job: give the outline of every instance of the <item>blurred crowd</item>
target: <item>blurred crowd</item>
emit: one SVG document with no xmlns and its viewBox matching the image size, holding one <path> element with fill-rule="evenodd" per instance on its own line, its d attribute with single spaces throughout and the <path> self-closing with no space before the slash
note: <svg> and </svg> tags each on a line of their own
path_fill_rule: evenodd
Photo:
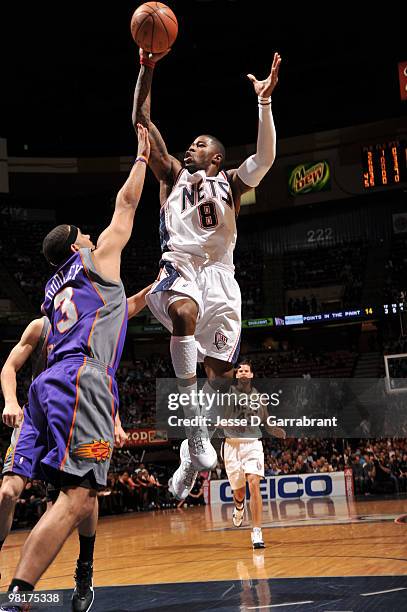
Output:
<svg viewBox="0 0 407 612">
<path fill-rule="evenodd" d="M 242 318 L 288 314 L 310 314 L 323 311 L 323 307 L 311 289 L 315 288 L 342 285 L 340 307 L 360 307 L 366 272 L 366 265 L 369 245 L 363 242 L 355 242 L 346 244 L 316 247 L 284 255 L 282 268 L 283 280 L 282 289 L 286 291 L 304 289 L 304 293 L 298 297 L 288 297 L 286 306 L 288 313 L 264 312 L 265 305 L 271 303 L 268 292 L 276 288 L 265 260 L 271 261 L 261 249 L 237 245 L 235 256 L 236 278 L 242 290 Z M 3 215 L 0 231 L 0 260 L 34 308 L 38 308 L 43 299 L 43 287 L 50 271 L 41 253 L 42 240 L 54 224 L 52 222 L 19 220 Z M 157 231 L 154 239 L 138 234 L 136 239 L 131 239 L 123 254 L 123 280 L 128 296 L 151 283 L 157 275 L 160 255 Z M 388 260 L 384 263 L 383 286 L 378 288 L 378 301 L 397 301 L 401 291 L 405 289 L 407 266 L 406 248 L 407 241 L 405 237 L 395 236 L 390 246 Z M 101 228 L 87 224 L 83 228 L 95 239 Z"/>
<path fill-rule="evenodd" d="M 365 495 L 386 493 L 390 494 L 407 493 L 407 439 L 387 439 L 365 440 L 360 441 L 359 445 L 347 455 L 347 465 L 352 468 L 355 489 L 355 493 Z"/>
<path fill-rule="evenodd" d="M 367 245 L 360 243 L 334 246 L 326 248 L 319 247 L 300 252 L 294 255 L 288 254 L 284 256 L 284 286 L 285 290 L 307 288 L 314 288 L 332 285 L 343 285 L 342 307 L 356 307 L 360 305 L 366 270 Z M 292 313 L 299 313 L 304 314 L 317 312 L 320 308 L 317 299 L 312 295 L 289 300 L 288 307 Z"/>
</svg>

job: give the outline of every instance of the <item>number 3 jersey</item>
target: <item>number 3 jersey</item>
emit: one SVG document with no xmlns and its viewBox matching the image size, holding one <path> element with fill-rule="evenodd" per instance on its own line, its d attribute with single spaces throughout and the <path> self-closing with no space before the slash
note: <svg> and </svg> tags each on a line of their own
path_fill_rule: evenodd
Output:
<svg viewBox="0 0 407 612">
<path fill-rule="evenodd" d="M 48 358 L 48 367 L 61 360 L 68 357 L 84 355 L 96 359 L 116 371 L 122 353 L 127 326 L 127 302 L 122 281 L 117 282 L 102 277 L 96 269 L 90 248 L 83 248 L 66 260 L 48 281 L 45 288 L 45 298 L 41 310 L 49 318 L 52 328 L 52 344 Z"/>
<path fill-rule="evenodd" d="M 160 235 L 162 252 L 184 253 L 215 262 L 222 263 L 233 268 L 233 253 L 236 242 L 236 225 L 235 210 L 231 188 L 225 172 L 221 171 L 217 176 L 207 177 L 202 170 L 191 175 L 185 168 L 179 174 L 172 191 L 161 210 L 160 223 Z"/>
</svg>

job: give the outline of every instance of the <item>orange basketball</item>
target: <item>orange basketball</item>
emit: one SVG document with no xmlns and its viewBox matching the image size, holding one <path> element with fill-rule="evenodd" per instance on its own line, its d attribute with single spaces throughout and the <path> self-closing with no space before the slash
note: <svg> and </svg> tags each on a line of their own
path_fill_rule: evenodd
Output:
<svg viewBox="0 0 407 612">
<path fill-rule="evenodd" d="M 147 52 L 156 53 L 160 53 L 167 50 L 174 42 L 177 36 L 178 30 L 178 24 L 176 16 L 170 8 L 161 2 L 147 2 L 138 7 L 134 13 L 131 20 L 131 33 L 137 45 Z"/>
</svg>

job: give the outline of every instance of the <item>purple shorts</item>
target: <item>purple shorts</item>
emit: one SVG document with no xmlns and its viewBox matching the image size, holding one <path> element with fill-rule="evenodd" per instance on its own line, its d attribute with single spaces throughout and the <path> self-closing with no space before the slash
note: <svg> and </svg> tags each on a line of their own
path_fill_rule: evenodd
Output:
<svg viewBox="0 0 407 612">
<path fill-rule="evenodd" d="M 11 473 L 19 475 L 25 478 L 41 478 L 41 474 L 32 474 L 33 453 L 35 445 L 36 433 L 32 425 L 29 407 L 26 405 L 23 412 L 23 421 L 19 427 L 14 429 L 9 446 L 6 452 L 2 473 L 4 475 Z"/>
<path fill-rule="evenodd" d="M 30 388 L 29 402 L 32 425 L 36 433 L 33 471 L 44 471 L 45 479 L 58 487 L 61 483 L 61 473 L 81 477 L 90 476 L 99 488 L 105 486 L 114 444 L 114 422 L 118 406 L 118 392 L 113 370 L 96 360 L 82 356 L 78 356 L 61 360 L 46 370 L 35 379 Z"/>
</svg>

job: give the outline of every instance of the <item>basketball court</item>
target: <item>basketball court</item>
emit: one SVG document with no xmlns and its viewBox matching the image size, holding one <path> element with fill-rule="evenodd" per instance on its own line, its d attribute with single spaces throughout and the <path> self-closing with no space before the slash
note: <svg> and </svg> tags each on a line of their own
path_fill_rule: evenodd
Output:
<svg viewBox="0 0 407 612">
<path fill-rule="evenodd" d="M 407 510 L 406 498 L 357 501 L 350 501 L 345 498 L 321 498 L 317 500 L 277 500 L 264 505 L 264 532 L 266 549 L 254 552 L 251 547 L 248 515 L 241 529 L 234 529 L 231 522 L 232 505 L 217 505 L 102 518 L 98 527 L 95 554 L 95 573 L 96 597 L 92 609 L 96 612 L 158 611 L 162 612 L 220 610 L 224 612 L 276 609 L 362 612 L 369 611 L 386 612 L 407 610 L 407 542 L 405 526 L 394 524 L 394 518 Z M 68 610 L 73 584 L 73 574 L 78 545 L 74 533 L 38 585 L 39 590 L 64 589 L 64 606 L 57 609 Z M 29 532 L 12 532 L 3 550 L 1 589 L 6 590 L 18 560 L 20 548 Z"/>
</svg>

